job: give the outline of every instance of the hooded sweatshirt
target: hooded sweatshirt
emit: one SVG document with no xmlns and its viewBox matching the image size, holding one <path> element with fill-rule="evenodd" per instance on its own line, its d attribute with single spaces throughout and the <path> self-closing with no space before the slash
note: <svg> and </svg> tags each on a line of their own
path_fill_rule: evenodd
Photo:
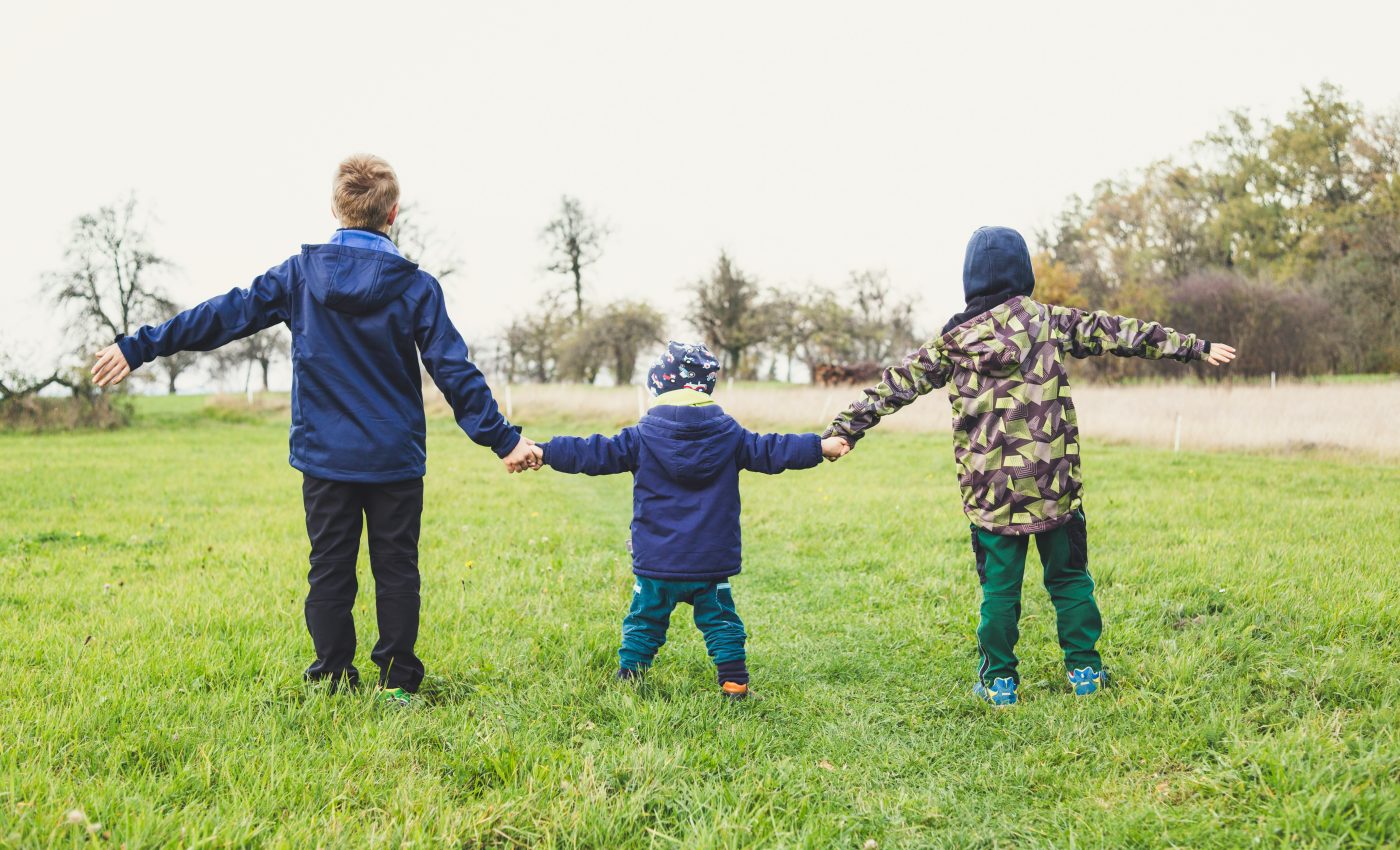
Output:
<svg viewBox="0 0 1400 850">
<path fill-rule="evenodd" d="M 425 423 L 419 359 L 447 399 L 461 428 L 476 442 L 505 457 L 517 444 L 520 434 L 501 415 L 480 370 L 468 360 L 467 346 L 447 316 L 441 285 L 431 276 L 400 255 L 386 236 L 365 231 L 342 230 L 328 244 L 304 245 L 299 253 L 255 279 L 247 289 L 236 289 L 191 308 L 157 327 L 147 326 L 117 341 L 131 368 L 180 351 L 207 351 L 283 322 L 291 329 L 293 377 L 291 399 L 290 464 L 313 477 L 341 481 L 378 483 L 410 479 L 425 475 L 426 450 Z"/>
<path fill-rule="evenodd" d="M 965 310 L 950 318 L 943 328 L 942 333 L 1015 297 L 1032 295 L 1034 287 L 1034 276 L 1028 248 L 1022 235 L 1014 229 L 1005 227 L 982 227 L 973 233 L 966 248 L 963 272 L 963 287 L 967 304 Z"/>
<path fill-rule="evenodd" d="M 1078 428 L 1065 365 L 1065 354 L 1080 358 L 1103 354 L 1186 361 L 1201 359 L 1209 343 L 1149 321 L 1038 303 L 1023 294 L 958 323 L 883 373 L 882 380 L 838 416 L 823 436 L 840 435 L 853 444 L 881 419 L 938 387 L 948 386 L 952 409 L 954 453 L 965 512 L 975 526 L 996 534 L 1021 535 L 1047 531 L 1066 523 L 1081 506 Z M 968 268 L 984 262 L 990 275 L 1006 274 L 997 264 L 1009 260 L 1019 266 L 1020 261 L 1001 251 L 969 258 Z M 980 253 L 987 242 L 974 239 L 968 254 Z"/>
<path fill-rule="evenodd" d="M 555 437 L 543 445 L 544 463 L 561 472 L 600 475 L 630 472 L 634 475 L 634 513 L 630 531 L 634 573 L 649 578 L 680 581 L 715 581 L 741 572 L 740 469 L 775 475 L 785 470 L 815 467 L 822 460 L 820 438 L 815 434 L 758 434 L 745 430 L 716 404 L 661 404 L 615 436 Z"/>
</svg>

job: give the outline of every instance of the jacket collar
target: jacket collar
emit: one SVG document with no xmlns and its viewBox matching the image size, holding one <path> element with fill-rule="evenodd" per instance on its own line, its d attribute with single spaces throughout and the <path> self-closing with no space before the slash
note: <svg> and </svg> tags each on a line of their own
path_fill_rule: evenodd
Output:
<svg viewBox="0 0 1400 850">
<path fill-rule="evenodd" d="M 344 246 L 381 251 L 401 257 L 403 256 L 393 242 L 383 232 L 358 228 L 339 228 L 326 243 Z"/>
</svg>

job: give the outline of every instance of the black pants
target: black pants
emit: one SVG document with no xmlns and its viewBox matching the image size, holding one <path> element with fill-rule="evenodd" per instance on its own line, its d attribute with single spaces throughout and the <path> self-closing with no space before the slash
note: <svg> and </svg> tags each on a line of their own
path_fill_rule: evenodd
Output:
<svg viewBox="0 0 1400 850">
<path fill-rule="evenodd" d="M 356 642 L 353 608 L 357 591 L 356 564 L 362 527 L 367 520 L 371 568 L 375 582 L 379 636 L 370 657 L 380 669 L 380 686 L 416 691 L 425 673 L 421 662 L 414 653 L 420 614 L 418 550 L 423 494 L 423 479 L 374 484 L 331 481 L 304 475 L 303 490 L 307 528 L 311 546 L 305 616 L 317 659 L 306 671 L 307 679 L 331 679 L 337 684 L 356 684 L 359 674 L 354 665 Z"/>
</svg>

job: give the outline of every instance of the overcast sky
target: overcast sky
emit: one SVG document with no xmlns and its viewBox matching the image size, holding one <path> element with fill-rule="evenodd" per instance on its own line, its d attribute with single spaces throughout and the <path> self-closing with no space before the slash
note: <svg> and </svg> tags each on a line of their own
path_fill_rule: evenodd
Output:
<svg viewBox="0 0 1400 850">
<path fill-rule="evenodd" d="M 1388 3 L 1092 3 L 530 3 L 24 3 L 4 1 L 0 38 L 0 113 L 4 118 L 0 346 L 38 369 L 59 354 L 57 318 L 37 293 L 41 273 L 62 266 L 61 250 L 73 218 L 134 190 L 155 214 L 154 245 L 180 266 L 165 286 L 188 304 L 238 285 L 333 230 L 328 185 L 336 161 L 355 150 L 379 153 L 396 166 L 404 194 L 463 259 L 463 272 L 449 287 L 454 314 L 470 343 L 484 339 L 554 286 L 537 235 L 565 192 L 577 196 L 611 226 L 605 255 L 587 280 L 589 297 L 644 296 L 679 317 L 687 284 L 707 272 L 721 248 L 764 284 L 839 283 L 851 269 L 886 268 L 897 287 L 919 295 L 922 324 L 931 329 L 960 305 L 960 258 L 969 233 L 980 224 L 1004 224 L 1030 234 L 1049 223 L 1071 193 L 1184 149 L 1238 106 L 1277 116 L 1297 100 L 1301 87 L 1329 79 L 1372 110 L 1400 106 L 1395 44 L 1400 4 Z"/>
</svg>

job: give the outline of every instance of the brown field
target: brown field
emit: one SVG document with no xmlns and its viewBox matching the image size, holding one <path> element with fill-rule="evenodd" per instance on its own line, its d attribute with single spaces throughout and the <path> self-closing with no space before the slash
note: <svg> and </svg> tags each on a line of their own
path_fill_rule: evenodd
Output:
<svg viewBox="0 0 1400 850">
<path fill-rule="evenodd" d="M 1400 379 L 1333 383 L 1281 382 L 1273 390 L 1266 384 L 1227 384 L 1169 383 L 1138 385 L 1075 385 L 1074 394 L 1082 431 L 1090 439 L 1172 448 L 1179 415 L 1181 450 L 1324 451 L 1392 458 L 1400 457 Z M 802 385 L 721 383 L 715 398 L 749 427 L 820 428 L 857 396 L 859 388 L 827 388 Z M 532 420 L 606 422 L 623 425 L 637 418 L 640 402 L 638 388 L 524 384 L 510 387 L 512 418 L 528 427 Z M 882 422 L 881 429 L 911 432 L 948 433 L 950 425 L 947 397 L 941 390 Z M 429 406 L 445 413 L 445 406 L 438 397 Z M 506 392 L 500 387 L 498 397 L 504 402 Z"/>
</svg>

